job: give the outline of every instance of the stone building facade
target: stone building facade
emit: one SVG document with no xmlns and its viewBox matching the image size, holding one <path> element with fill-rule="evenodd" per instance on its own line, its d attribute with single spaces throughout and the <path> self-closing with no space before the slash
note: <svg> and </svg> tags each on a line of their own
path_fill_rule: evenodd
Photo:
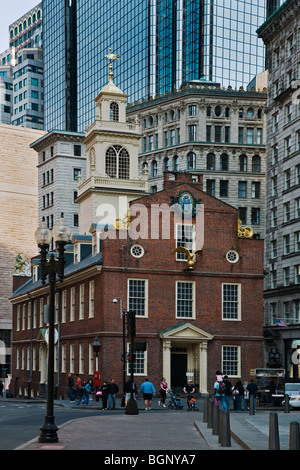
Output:
<svg viewBox="0 0 300 470">
<path fill-rule="evenodd" d="M 37 152 L 38 158 L 38 220 L 40 221 L 44 216 L 48 227 L 51 228 L 56 224 L 62 211 L 72 234 L 77 234 L 79 230 L 79 219 L 77 199 L 78 191 L 78 187 L 82 179 L 86 179 L 86 164 L 85 145 L 83 144 L 84 134 L 59 131 L 51 131 L 30 144 L 31 148 Z"/>
<path fill-rule="evenodd" d="M 265 196 L 265 118 L 266 88 L 245 90 L 222 89 L 219 84 L 203 81 L 192 82 L 174 93 L 158 96 L 152 100 L 136 103 L 127 108 L 128 120 L 138 119 L 143 137 L 140 142 L 139 151 L 140 174 L 147 172 L 150 192 L 156 192 L 163 188 L 163 171 L 186 171 L 192 173 L 197 181 L 197 174 L 203 174 L 204 189 L 207 193 L 220 199 L 237 208 L 243 224 L 252 226 L 257 237 L 264 238 Z"/>
<path fill-rule="evenodd" d="M 37 183 L 38 174 L 37 169 L 37 158 L 35 153 L 30 147 L 31 142 L 44 134 L 44 132 L 16 127 L 10 125 L 0 124 L 0 155 L 1 163 L 0 192 L 0 229 L 1 235 L 0 258 L 0 340 L 4 341 L 6 349 L 6 373 L 10 371 L 11 352 L 12 306 L 9 300 L 13 290 L 13 282 L 14 266 L 17 255 L 21 255 L 23 260 L 29 260 L 38 253 L 34 238 L 34 230 L 37 225 L 37 202 L 38 198 Z M 5 376 L 0 368 L 0 377 Z M 1 366 L 4 367 L 3 360 Z"/>
<path fill-rule="evenodd" d="M 292 360 L 297 345 L 300 347 L 300 297 L 299 293 L 300 279 L 300 115 L 300 51 L 299 44 L 300 10 L 299 1 L 288 0 L 259 28 L 258 33 L 266 45 L 268 76 L 269 76 L 266 115 L 267 145 L 266 200 L 266 221 L 265 268 L 268 273 L 265 280 L 265 290 L 264 294 L 265 308 L 266 363 L 279 362 L 285 369 L 287 378 L 300 377 L 300 366 Z M 288 325 L 288 327 L 278 328 L 278 325 Z"/>
</svg>

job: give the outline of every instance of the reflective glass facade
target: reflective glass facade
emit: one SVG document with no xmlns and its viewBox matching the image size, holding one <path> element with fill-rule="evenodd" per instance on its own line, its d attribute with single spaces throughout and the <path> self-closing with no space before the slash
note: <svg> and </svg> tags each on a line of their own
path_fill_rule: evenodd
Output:
<svg viewBox="0 0 300 470">
<path fill-rule="evenodd" d="M 45 54 L 44 55 L 44 91 L 45 113 L 45 130 L 51 130 L 55 129 L 66 130 L 66 117 L 65 86 L 65 0 L 48 0 L 43 2 L 43 42 Z"/>
<path fill-rule="evenodd" d="M 56 129 L 81 131 L 94 120 L 95 110 L 94 99 L 107 81 L 107 64 L 104 58 L 110 49 L 122 57 L 114 65 L 115 82 L 128 96 L 129 103 L 177 89 L 184 83 L 199 78 L 220 82 L 222 86 L 246 87 L 253 77 L 264 70 L 264 47 L 261 40 L 257 38 L 256 30 L 265 20 L 267 7 L 278 0 L 103 0 L 99 1 L 73 0 L 43 0 L 45 71 L 45 108 L 46 130 Z"/>
<path fill-rule="evenodd" d="M 231 86 L 234 88 L 247 85 L 255 75 L 263 71 L 265 63 L 265 55 L 264 46 L 261 40 L 257 37 L 256 31 L 260 25 L 264 22 L 266 15 L 266 0 L 215 0 L 205 2 L 204 41 L 204 74 L 205 78 L 221 83 L 224 87 Z"/>
</svg>

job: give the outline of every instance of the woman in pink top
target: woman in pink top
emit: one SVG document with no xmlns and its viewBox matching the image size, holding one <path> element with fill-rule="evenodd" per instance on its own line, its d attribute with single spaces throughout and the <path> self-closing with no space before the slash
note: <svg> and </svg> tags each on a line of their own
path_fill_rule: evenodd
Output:
<svg viewBox="0 0 300 470">
<path fill-rule="evenodd" d="M 166 397 L 166 393 L 169 389 L 168 385 L 166 381 L 165 377 L 163 377 L 161 382 L 160 385 L 161 403 L 162 403 L 164 408 L 166 407 L 165 403 Z"/>
</svg>

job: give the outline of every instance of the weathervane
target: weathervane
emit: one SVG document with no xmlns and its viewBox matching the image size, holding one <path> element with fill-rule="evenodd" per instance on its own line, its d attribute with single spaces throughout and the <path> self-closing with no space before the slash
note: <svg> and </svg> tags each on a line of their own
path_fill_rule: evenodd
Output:
<svg viewBox="0 0 300 470">
<path fill-rule="evenodd" d="M 109 75 L 111 81 L 113 77 L 112 68 L 113 68 L 112 63 L 113 60 L 116 60 L 121 58 L 121 56 L 117 54 L 112 53 L 110 47 L 109 52 L 109 54 L 105 56 L 106 60 L 109 61 Z"/>
</svg>

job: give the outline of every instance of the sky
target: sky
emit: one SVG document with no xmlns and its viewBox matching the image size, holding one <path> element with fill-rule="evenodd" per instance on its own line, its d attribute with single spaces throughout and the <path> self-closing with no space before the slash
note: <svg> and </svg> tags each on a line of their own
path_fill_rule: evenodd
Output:
<svg viewBox="0 0 300 470">
<path fill-rule="evenodd" d="M 7 49 L 9 46 L 9 25 L 19 18 L 24 14 L 40 3 L 41 3 L 41 0 L 0 0 L 0 53 Z"/>
</svg>

